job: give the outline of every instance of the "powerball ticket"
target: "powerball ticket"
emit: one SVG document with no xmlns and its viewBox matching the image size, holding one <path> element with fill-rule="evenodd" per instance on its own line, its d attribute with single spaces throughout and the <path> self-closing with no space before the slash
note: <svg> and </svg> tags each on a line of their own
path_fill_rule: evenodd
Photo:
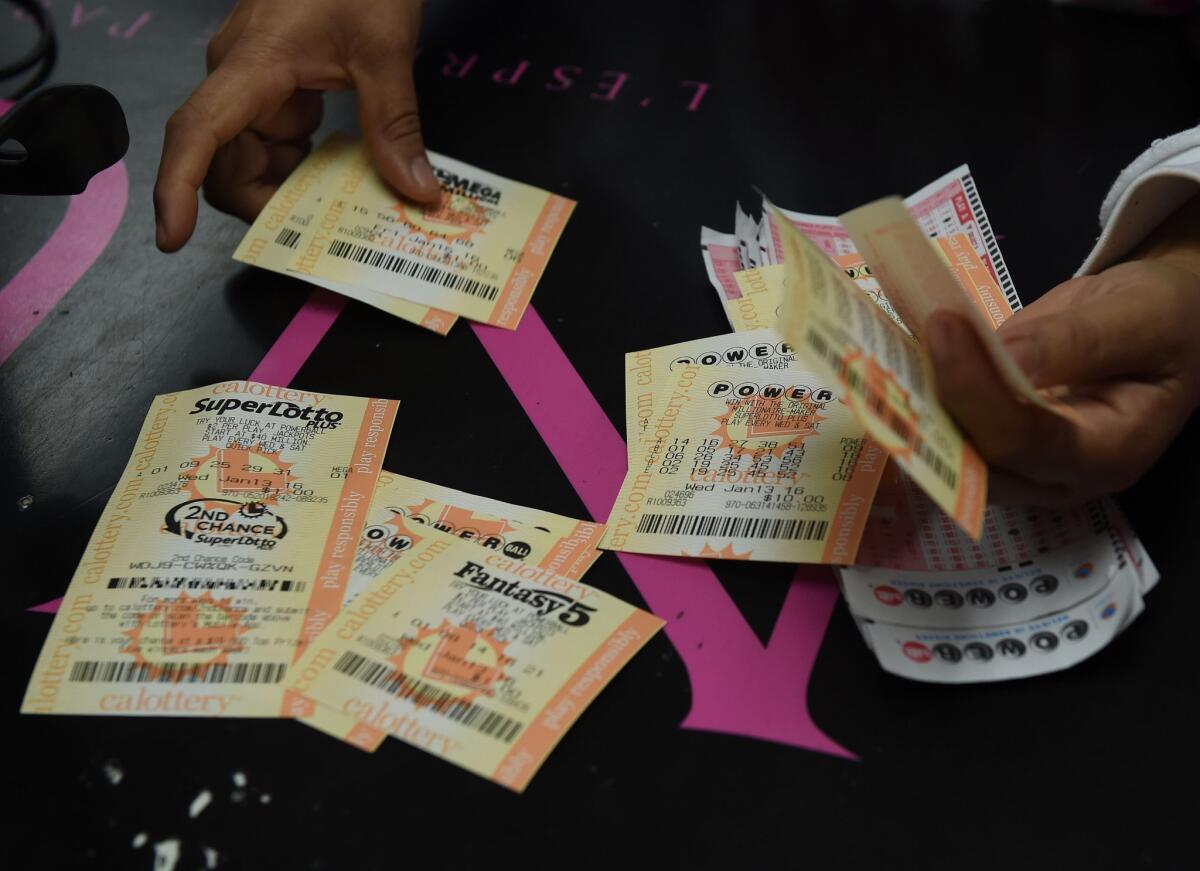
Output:
<svg viewBox="0 0 1200 871">
<path fill-rule="evenodd" d="M 373 744 L 371 734 L 390 735 L 520 793 L 568 729 L 616 673 L 664 624 L 660 619 L 599 590 L 559 576 L 522 577 L 500 566 L 499 555 L 433 528 L 423 528 L 421 538 L 390 571 L 376 578 L 312 643 L 290 674 L 289 698 L 294 708 L 323 706 L 357 721 L 358 743 Z"/>
<path fill-rule="evenodd" d="M 1007 625 L 970 628 L 931 628 L 906 626 L 858 619 L 859 628 L 883 669 L 891 673 L 915 680 L 943 683 L 965 683 L 1024 678 L 1069 668 L 1102 650 L 1145 609 L 1138 583 L 1128 567 L 1115 573 L 1108 582 L 1090 597 L 1062 611 Z"/>
<path fill-rule="evenodd" d="M 601 554 L 597 547 L 605 525 L 499 501 L 385 471 L 380 474 L 368 520 L 359 543 L 354 569 L 347 591 L 347 601 L 393 565 L 413 544 L 413 532 L 427 526 L 472 542 L 509 561 L 504 568 L 520 572 L 542 572 L 578 581 Z"/>
<path fill-rule="evenodd" d="M 981 534 L 987 487 L 987 467 L 937 400 L 933 386 L 933 368 L 926 353 L 872 302 L 821 250 L 785 219 L 776 220 L 784 247 L 785 283 L 789 290 L 784 300 L 781 332 L 795 345 L 803 360 L 824 378 L 837 385 L 867 432 L 973 540 Z"/>
<path fill-rule="evenodd" d="M 134 450 L 73 577 L 37 663 L 21 709 L 25 713 L 281 717 L 284 681 L 290 663 L 339 609 L 397 408 L 396 401 L 321 394 L 245 381 L 233 381 L 156 397 L 147 415 Z"/>
<path fill-rule="evenodd" d="M 284 274 L 292 274 L 287 267 L 294 253 L 313 232 L 316 215 L 321 206 L 326 188 L 337 180 L 344 164 L 354 152 L 354 143 L 347 135 L 334 133 L 300 164 L 280 187 L 253 223 L 234 254 L 234 260 Z M 349 284 L 307 275 L 305 279 L 310 283 L 368 304 L 385 312 L 445 336 L 457 320 L 457 315 L 416 302 Z"/>
<path fill-rule="evenodd" d="M 335 183 L 329 187 L 311 233 L 290 257 L 289 271 L 408 299 L 503 328 L 516 329 L 575 205 L 574 201 L 487 172 L 433 152 L 427 154 L 442 188 L 441 202 L 429 208 L 401 200 L 373 171 L 364 145 L 355 143 Z"/>
<path fill-rule="evenodd" d="M 629 354 L 626 365 L 629 468 L 600 546 L 607 549 L 645 553 L 729 559 L 822 563 L 852 563 L 885 458 L 835 391 L 802 370 L 763 363 L 787 364 L 791 349 L 785 344 L 747 341 L 742 334 Z M 704 365 L 712 358 L 758 359 L 757 366 Z"/>
</svg>

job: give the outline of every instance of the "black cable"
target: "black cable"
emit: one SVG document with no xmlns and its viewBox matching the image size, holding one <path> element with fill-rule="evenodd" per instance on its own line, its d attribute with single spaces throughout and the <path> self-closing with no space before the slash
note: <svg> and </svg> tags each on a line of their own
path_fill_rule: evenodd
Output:
<svg viewBox="0 0 1200 871">
<path fill-rule="evenodd" d="M 52 22 L 46 8 L 37 0 L 11 0 L 15 4 L 23 9 L 35 22 L 39 29 L 39 38 L 32 50 L 23 57 L 14 62 L 0 66 L 0 80 L 4 80 L 21 74 L 41 64 L 34 77 L 8 96 L 10 100 L 16 101 L 40 86 L 49 76 L 55 62 L 57 53 L 57 44 Z"/>
</svg>

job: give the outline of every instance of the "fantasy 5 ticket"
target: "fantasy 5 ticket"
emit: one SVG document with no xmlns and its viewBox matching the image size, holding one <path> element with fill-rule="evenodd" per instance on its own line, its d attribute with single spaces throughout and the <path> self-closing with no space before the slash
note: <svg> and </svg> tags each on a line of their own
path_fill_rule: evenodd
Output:
<svg viewBox="0 0 1200 871">
<path fill-rule="evenodd" d="M 436 206 L 422 206 L 400 199 L 373 170 L 365 147 L 359 142 L 339 167 L 338 178 L 327 186 L 310 232 L 303 235 L 287 266 L 290 272 L 399 297 L 508 329 L 516 328 L 575 205 L 573 201 L 431 152 L 427 153 L 442 190 L 441 201 Z"/>
<path fill-rule="evenodd" d="M 686 343 L 627 355 L 627 431 L 630 466 L 600 546 L 612 550 L 717 558 L 820 563 L 852 563 L 885 458 L 834 390 L 796 367 L 789 344 L 765 331 Z"/>
<path fill-rule="evenodd" d="M 289 675 L 289 708 L 301 716 L 322 707 L 358 721 L 350 742 L 372 748 L 380 735 L 391 735 L 516 791 L 522 791 L 567 730 L 606 684 L 663 625 L 660 619 L 575 580 L 515 566 L 501 554 L 428 527 L 393 567 L 370 583 L 306 650 Z"/>
<path fill-rule="evenodd" d="M 155 397 L 131 456 L 72 579 L 33 673 L 21 710 L 30 713 L 280 717 L 285 674 L 298 653 L 339 612 L 397 408 L 396 401 L 321 394 L 245 381 L 233 381 Z"/>
</svg>

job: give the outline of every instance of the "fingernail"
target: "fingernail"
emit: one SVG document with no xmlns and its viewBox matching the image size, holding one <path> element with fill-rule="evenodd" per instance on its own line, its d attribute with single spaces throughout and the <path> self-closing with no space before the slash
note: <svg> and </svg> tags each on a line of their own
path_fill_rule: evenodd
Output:
<svg viewBox="0 0 1200 871">
<path fill-rule="evenodd" d="M 425 156 L 421 155 L 413 159 L 411 166 L 411 174 L 416 185 L 424 192 L 431 195 L 440 189 L 430 164 Z"/>
<path fill-rule="evenodd" d="M 1031 336 L 1018 334 L 1011 336 L 1000 335 L 1006 349 L 1025 373 L 1031 377 L 1035 375 L 1038 364 L 1039 354 L 1038 347 Z"/>
</svg>

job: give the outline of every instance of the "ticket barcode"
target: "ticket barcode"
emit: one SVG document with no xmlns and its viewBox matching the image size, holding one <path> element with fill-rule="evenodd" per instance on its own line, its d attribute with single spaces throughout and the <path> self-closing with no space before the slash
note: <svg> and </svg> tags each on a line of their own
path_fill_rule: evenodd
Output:
<svg viewBox="0 0 1200 871">
<path fill-rule="evenodd" d="M 394 273 L 398 275 L 447 288 L 491 301 L 497 297 L 500 291 L 498 286 L 447 271 L 436 266 L 341 240 L 337 240 L 330 244 L 328 251 L 330 255 Z"/>
<path fill-rule="evenodd" d="M 850 390 L 866 402 L 873 414 L 884 422 L 891 431 L 902 438 L 906 445 L 951 489 L 957 488 L 957 471 L 939 455 L 913 427 L 911 422 L 900 416 L 884 395 L 873 389 L 858 371 L 851 369 L 847 361 L 838 354 L 821 335 L 810 329 L 806 332 L 806 339 L 810 347 L 821 356 L 836 370 L 837 377 L 844 381 Z"/>
<path fill-rule="evenodd" d="M 79 661 L 72 664 L 69 676 L 71 682 L 145 683 L 279 683 L 286 674 L 287 664 L 280 662 L 203 663 L 168 663 L 158 664 L 130 661 Z"/>
<path fill-rule="evenodd" d="M 688 535 L 714 537 L 804 540 L 808 541 L 823 540 L 828 532 L 829 521 L 773 518 L 736 517 L 725 515 L 687 515 L 645 514 L 639 520 L 636 532 L 645 534 Z"/>
<path fill-rule="evenodd" d="M 187 577 L 133 576 L 131 577 L 110 577 L 107 585 L 107 589 L 139 589 L 241 591 L 276 592 L 291 592 L 302 593 L 308 590 L 308 582 L 301 580 L 273 579 L 200 579 Z"/>
<path fill-rule="evenodd" d="M 287 228 L 283 228 L 277 236 L 275 242 L 287 248 L 291 249 L 295 248 L 302 234 L 298 231 Z"/>
<path fill-rule="evenodd" d="M 509 743 L 522 731 L 524 724 L 506 716 L 470 702 L 440 688 L 396 671 L 392 666 L 373 661 L 347 650 L 334 665 L 334 669 L 399 698 L 408 700 L 418 707 L 428 708 L 452 721 L 469 727 L 481 733 Z"/>
</svg>

